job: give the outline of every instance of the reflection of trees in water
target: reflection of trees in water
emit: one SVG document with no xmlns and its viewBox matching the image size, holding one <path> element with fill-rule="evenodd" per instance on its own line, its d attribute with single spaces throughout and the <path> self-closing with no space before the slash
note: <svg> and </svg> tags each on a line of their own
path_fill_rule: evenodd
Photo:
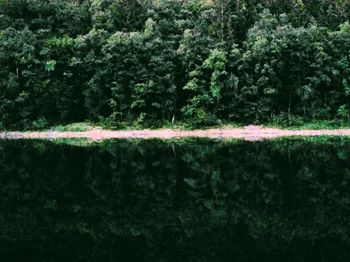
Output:
<svg viewBox="0 0 350 262">
<path fill-rule="evenodd" d="M 350 143 L 318 143 L 299 140 L 287 140 L 272 142 L 247 143 L 243 142 L 225 143 L 200 140 L 183 142 L 140 141 L 134 142 L 122 141 L 110 142 L 94 147 L 75 147 L 34 141 L 1 142 L 0 147 L 0 233 L 0 253 L 2 257 L 29 258 L 33 260 L 54 260 L 73 259 L 77 261 L 102 259 L 106 261 L 314 261 L 347 261 L 350 256 L 349 252 L 349 184 L 349 161 Z"/>
</svg>

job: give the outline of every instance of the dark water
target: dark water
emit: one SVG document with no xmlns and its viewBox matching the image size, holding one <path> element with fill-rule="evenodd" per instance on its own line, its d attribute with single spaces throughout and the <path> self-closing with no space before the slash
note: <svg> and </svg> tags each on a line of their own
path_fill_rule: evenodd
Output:
<svg viewBox="0 0 350 262">
<path fill-rule="evenodd" d="M 1 141 L 0 147 L 0 261 L 115 261 L 194 262 L 225 261 L 299 261 L 350 261 L 350 142 L 334 139 L 322 141 L 288 140 L 251 143 L 247 142 L 224 142 L 197 140 L 177 142 L 147 141 L 121 141 L 107 142 L 97 146 L 79 147 L 40 141 Z"/>
</svg>

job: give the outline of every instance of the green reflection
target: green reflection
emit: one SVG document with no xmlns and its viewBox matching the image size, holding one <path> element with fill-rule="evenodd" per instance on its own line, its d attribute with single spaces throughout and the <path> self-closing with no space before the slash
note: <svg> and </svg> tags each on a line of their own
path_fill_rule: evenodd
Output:
<svg viewBox="0 0 350 262">
<path fill-rule="evenodd" d="M 349 261 L 350 255 L 350 140 L 337 138 L 311 139 L 288 139 L 258 142 L 199 140 L 190 139 L 177 141 L 141 140 L 130 140 L 108 141 L 86 147 L 82 147 L 39 141 L 0 141 L 0 261 L 199 261 Z"/>
</svg>

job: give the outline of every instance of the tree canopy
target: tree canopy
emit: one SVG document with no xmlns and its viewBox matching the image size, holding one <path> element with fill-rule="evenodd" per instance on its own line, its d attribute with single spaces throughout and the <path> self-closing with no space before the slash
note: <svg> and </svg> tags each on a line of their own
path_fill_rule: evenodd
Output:
<svg viewBox="0 0 350 262">
<path fill-rule="evenodd" d="M 261 123 L 274 121 L 291 124 L 314 119 L 334 119 L 349 120 L 350 98 L 350 1 L 342 0 L 170 0 L 0 0 L 0 129 L 26 129 L 85 120 L 105 121 L 116 126 L 123 122 L 145 124 L 164 121 L 181 120 L 199 124 L 216 123 L 221 120 L 249 123 Z"/>
</svg>

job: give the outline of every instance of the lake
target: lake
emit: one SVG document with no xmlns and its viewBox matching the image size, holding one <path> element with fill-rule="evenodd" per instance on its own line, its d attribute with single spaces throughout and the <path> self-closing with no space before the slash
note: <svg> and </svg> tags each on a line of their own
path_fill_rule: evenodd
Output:
<svg viewBox="0 0 350 262">
<path fill-rule="evenodd" d="M 137 261 L 168 262 L 251 261 L 288 262 L 319 261 L 350 261 L 350 140 L 340 138 L 310 139 L 284 139 L 256 142 L 191 139 L 165 141 L 157 140 L 112 140 L 86 146 L 80 146 L 36 140 L 0 141 L 0 261 Z"/>
</svg>

